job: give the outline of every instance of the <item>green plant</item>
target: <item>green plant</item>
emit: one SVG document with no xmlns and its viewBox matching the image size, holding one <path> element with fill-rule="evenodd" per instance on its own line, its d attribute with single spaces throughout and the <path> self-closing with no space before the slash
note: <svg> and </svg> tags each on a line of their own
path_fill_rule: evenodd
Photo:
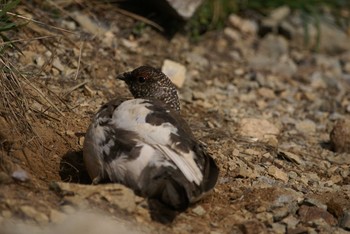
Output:
<svg viewBox="0 0 350 234">
<path fill-rule="evenodd" d="M 11 41 L 5 33 L 6 32 L 14 30 L 17 30 L 20 25 L 20 24 L 17 23 L 12 21 L 7 13 L 15 9 L 20 2 L 20 0 L 10 0 L 8 1 L 0 2 L 0 37 L 4 43 L 0 43 L 0 56 L 4 52 L 6 48 L 11 47 L 15 49 L 19 50 Z"/>
<path fill-rule="evenodd" d="M 270 10 L 284 5 L 289 7 L 293 10 L 301 10 L 306 15 L 310 16 L 317 23 L 324 7 L 327 6 L 332 12 L 333 10 L 335 16 L 339 16 L 339 12 L 343 9 L 348 9 L 350 12 L 350 1 L 346 0 L 334 0 L 332 1 L 326 0 L 267 0 L 263 1 L 259 0 L 205 0 L 201 7 L 198 10 L 196 14 L 188 23 L 185 29 L 194 39 L 198 39 L 200 35 L 208 31 L 222 28 L 224 26 L 228 16 L 233 13 L 237 13 L 238 14 L 246 11 L 255 12 L 260 15 L 264 15 L 268 14 Z M 341 25 L 349 25 L 350 17 L 346 18 L 348 19 L 338 18 L 337 19 Z"/>
</svg>

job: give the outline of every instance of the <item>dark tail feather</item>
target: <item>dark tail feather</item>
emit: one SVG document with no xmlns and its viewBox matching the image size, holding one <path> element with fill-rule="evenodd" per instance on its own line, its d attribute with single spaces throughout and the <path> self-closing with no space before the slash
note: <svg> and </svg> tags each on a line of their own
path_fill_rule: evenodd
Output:
<svg viewBox="0 0 350 234">
<path fill-rule="evenodd" d="M 205 192 L 206 192 L 214 188 L 214 187 L 217 182 L 219 173 L 219 169 L 214 160 L 211 156 L 204 152 L 205 155 L 207 160 L 204 168 L 203 188 Z"/>
</svg>

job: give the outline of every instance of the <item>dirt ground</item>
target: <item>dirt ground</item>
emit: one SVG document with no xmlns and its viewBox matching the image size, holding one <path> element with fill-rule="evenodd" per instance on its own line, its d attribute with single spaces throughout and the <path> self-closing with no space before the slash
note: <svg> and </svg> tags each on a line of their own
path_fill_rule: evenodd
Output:
<svg viewBox="0 0 350 234">
<path fill-rule="evenodd" d="M 0 164 L 0 221 L 3 233 L 59 233 L 100 232 L 111 233 L 116 229 L 123 233 L 348 233 L 350 229 L 350 154 L 332 152 L 329 135 L 336 121 L 350 117 L 350 50 L 334 53 L 328 51 L 315 53 L 308 49 L 300 49 L 282 36 L 269 34 L 262 37 L 231 25 L 221 31 L 207 33 L 197 43 L 179 32 L 170 40 L 160 32 L 131 16 L 127 16 L 115 6 L 80 1 L 35 2 L 19 5 L 16 13 L 45 23 L 30 22 L 10 37 L 24 40 L 16 44 L 23 53 L 9 52 L 8 58 L 29 81 L 22 83 L 27 104 L 26 116 L 34 132 L 20 134 L 22 124 L 11 120 L 10 114 L 0 114 L 1 159 Z M 117 96 L 131 96 L 123 82 L 115 79 L 117 74 L 146 64 L 160 68 L 166 58 L 187 66 L 185 85 L 179 89 L 182 108 L 181 114 L 189 123 L 197 138 L 204 143 L 220 167 L 220 177 L 217 185 L 211 194 L 177 217 L 172 225 L 162 225 L 150 219 L 145 201 L 122 186 L 110 184 L 92 186 L 84 168 L 81 151 L 85 132 L 92 117 L 103 103 Z M 281 51 L 278 60 L 257 66 L 259 55 L 270 59 L 275 56 L 275 51 Z M 229 28 L 234 28 L 240 37 L 232 37 Z M 16 129 L 9 122 L 17 124 Z M 68 32 L 50 26 L 62 28 Z"/>
</svg>

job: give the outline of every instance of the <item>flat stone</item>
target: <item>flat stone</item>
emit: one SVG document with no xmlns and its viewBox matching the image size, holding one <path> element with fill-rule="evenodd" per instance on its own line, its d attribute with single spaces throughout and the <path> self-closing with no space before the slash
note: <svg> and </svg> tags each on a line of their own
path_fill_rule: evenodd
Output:
<svg viewBox="0 0 350 234">
<path fill-rule="evenodd" d="M 165 59 L 167 60 L 164 60 L 162 68 L 162 72 L 169 77 L 174 84 L 179 88 L 181 88 L 182 87 L 184 83 L 186 78 L 186 74 L 187 70 L 185 66 L 181 64 L 171 60 Z"/>
<path fill-rule="evenodd" d="M 203 70 L 209 66 L 209 61 L 204 56 L 197 52 L 190 52 L 185 54 L 186 60 L 188 63 L 192 65 L 196 68 L 200 70 Z"/>
<path fill-rule="evenodd" d="M 244 19 L 239 16 L 235 14 L 231 14 L 228 19 L 230 24 L 235 28 L 237 29 L 244 34 L 246 34 L 255 35 L 257 31 L 258 27 L 256 23 L 253 21 L 246 19 Z"/>
<path fill-rule="evenodd" d="M 310 120 L 305 120 L 298 122 L 296 125 L 296 129 L 300 132 L 306 135 L 314 134 L 316 131 L 316 126 L 315 122 L 314 122 Z"/>
<path fill-rule="evenodd" d="M 76 22 L 78 22 L 81 27 L 87 32 L 92 34 L 93 35 L 97 35 L 101 36 L 105 34 L 108 31 L 103 27 L 102 27 L 101 23 L 97 22 L 92 19 L 86 14 L 81 14 L 79 11 L 71 13 L 71 17 L 73 17 Z"/>
<path fill-rule="evenodd" d="M 305 162 L 296 154 L 286 151 L 280 151 L 279 153 L 281 154 L 282 158 L 285 158 L 292 162 L 293 162 L 299 165 L 305 165 Z"/>
<path fill-rule="evenodd" d="M 192 212 L 199 216 L 202 216 L 206 214 L 206 210 L 201 206 L 199 205 L 193 209 L 192 208 Z"/>
<path fill-rule="evenodd" d="M 285 217 L 281 222 L 287 225 L 288 229 L 292 229 L 296 227 L 299 222 L 300 222 L 299 219 L 298 219 L 292 215 L 288 215 L 290 216 Z"/>
<path fill-rule="evenodd" d="M 19 208 L 22 213 L 29 218 L 31 218 L 38 222 L 39 223 L 43 224 L 44 223 L 48 223 L 49 221 L 49 219 L 46 214 L 45 214 L 34 209 L 33 207 L 29 206 L 22 206 Z"/>
<path fill-rule="evenodd" d="M 263 234 L 264 233 L 268 233 L 266 228 L 264 224 L 261 222 L 253 221 L 253 220 L 251 221 L 247 221 L 243 223 L 239 224 L 239 230 L 244 234 L 254 234 L 259 233 Z"/>
<path fill-rule="evenodd" d="M 325 222 L 332 226 L 338 224 L 338 221 L 334 218 L 335 217 L 325 210 L 321 208 L 314 206 L 301 205 L 298 211 L 299 216 L 301 221 L 306 223 L 312 221 L 319 219 L 323 219 Z"/>
<path fill-rule="evenodd" d="M 284 172 L 280 169 L 275 166 L 274 167 L 273 165 L 268 168 L 268 174 L 276 178 L 277 179 L 282 180 L 284 182 L 288 182 L 289 178 L 287 173 Z"/>
<path fill-rule="evenodd" d="M 91 199 L 97 202 L 103 199 L 110 203 L 110 205 L 113 205 L 121 209 L 126 211 L 131 212 L 135 211 L 136 207 L 136 196 L 132 190 L 120 184 L 101 184 L 92 186 L 88 185 L 75 184 L 69 183 L 57 182 L 61 190 L 75 194 L 72 196 L 66 196 L 65 199 L 68 199 L 73 202 L 77 206 L 82 206 L 78 203 L 80 203 L 85 207 L 86 202 Z"/>
<path fill-rule="evenodd" d="M 271 224 L 273 232 L 277 234 L 282 234 L 286 233 L 286 225 L 284 225 L 280 223 L 272 223 L 272 226 Z"/>
<path fill-rule="evenodd" d="M 311 206 L 315 206 L 324 210 L 327 210 L 327 205 L 322 203 L 322 202 L 316 199 L 312 198 L 305 198 L 302 204 Z"/>
<path fill-rule="evenodd" d="M 272 210 L 272 213 L 274 222 L 278 222 L 280 221 L 284 218 L 288 216 L 290 210 L 288 206 L 282 206 L 284 207 L 279 207 Z"/>
<path fill-rule="evenodd" d="M 263 87 L 257 90 L 259 91 L 257 91 L 259 94 L 261 96 L 268 99 L 272 99 L 276 98 L 276 96 L 273 90 L 269 88 Z"/>
<path fill-rule="evenodd" d="M 278 135 L 280 131 L 279 130 L 276 126 L 265 119 L 249 118 L 245 118 L 240 121 L 240 127 L 239 131 L 241 135 L 245 136 L 254 137 L 258 138 L 260 140 L 264 139 L 265 136 L 272 135 Z"/>
</svg>

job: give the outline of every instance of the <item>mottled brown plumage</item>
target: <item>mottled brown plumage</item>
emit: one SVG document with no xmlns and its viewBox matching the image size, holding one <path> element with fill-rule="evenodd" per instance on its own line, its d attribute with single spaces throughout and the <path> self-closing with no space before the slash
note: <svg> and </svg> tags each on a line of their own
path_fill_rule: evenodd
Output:
<svg viewBox="0 0 350 234">
<path fill-rule="evenodd" d="M 142 66 L 130 72 L 126 72 L 118 76 L 118 79 L 124 80 L 128 86 L 130 91 L 135 98 L 152 98 L 160 100 L 175 110 L 180 112 L 180 106 L 175 85 L 171 81 L 167 76 L 158 69 L 148 66 Z"/>
</svg>

